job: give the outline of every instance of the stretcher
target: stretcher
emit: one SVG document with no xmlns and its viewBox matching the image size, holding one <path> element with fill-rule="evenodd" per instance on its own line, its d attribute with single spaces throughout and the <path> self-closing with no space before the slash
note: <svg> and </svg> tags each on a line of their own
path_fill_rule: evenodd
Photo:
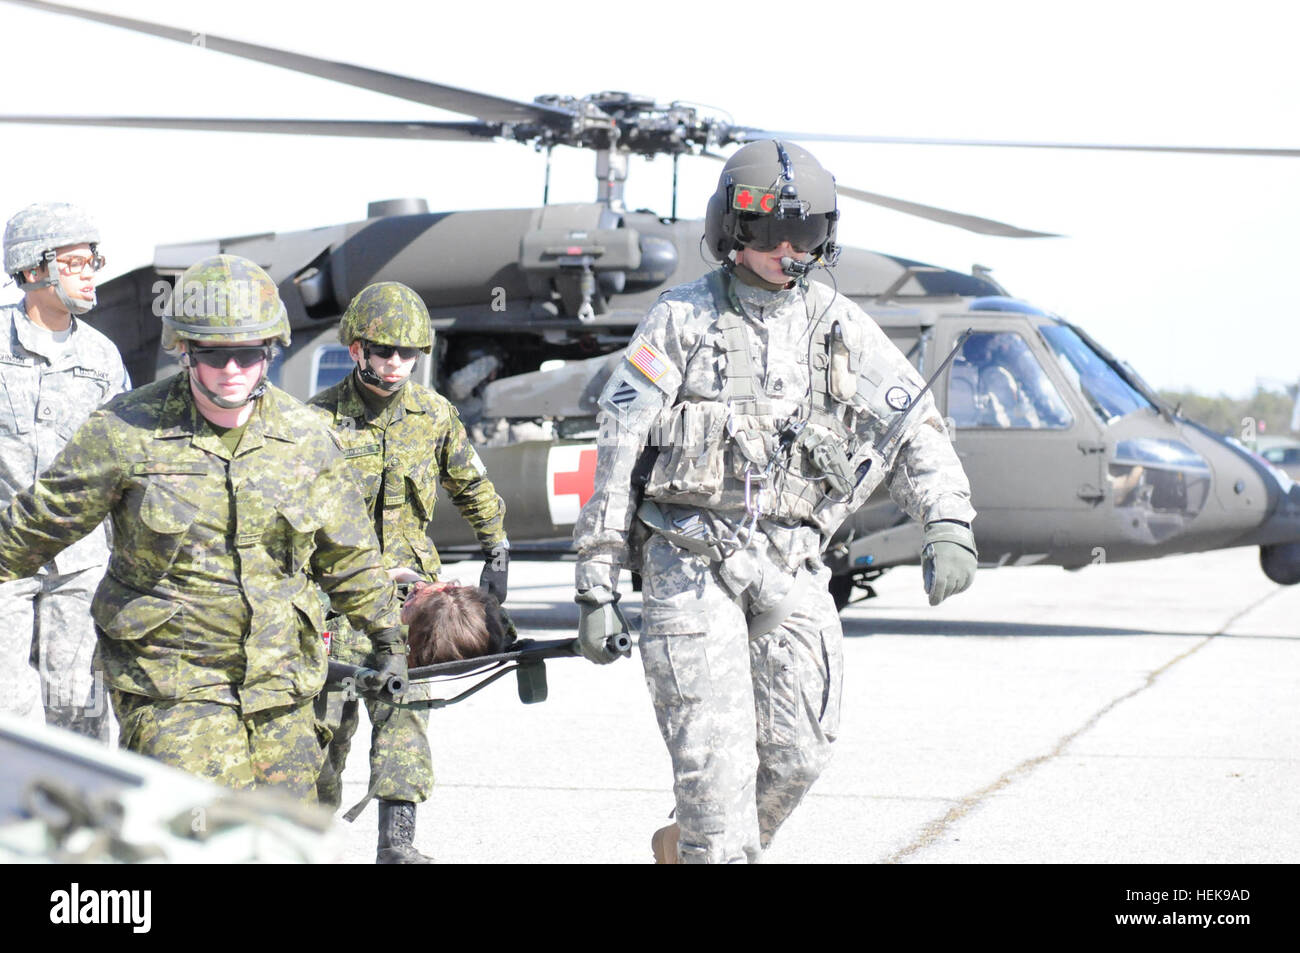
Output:
<svg viewBox="0 0 1300 953">
<path fill-rule="evenodd" d="M 535 704 L 546 700 L 548 692 L 545 664 L 548 659 L 581 657 L 577 639 L 536 640 L 523 639 L 512 643 L 506 652 L 433 664 L 412 669 L 405 680 L 397 676 L 383 677 L 373 669 L 330 660 L 325 692 L 346 692 L 349 697 L 370 699 L 400 708 L 417 709 L 438 709 L 462 701 L 510 673 L 515 672 L 520 701 L 525 704 Z M 411 685 L 429 685 L 455 682 L 463 679 L 478 679 L 470 687 L 450 697 L 403 700 Z M 629 655 L 631 647 L 631 637 L 624 632 L 609 637 L 605 648 L 613 655 Z"/>
</svg>

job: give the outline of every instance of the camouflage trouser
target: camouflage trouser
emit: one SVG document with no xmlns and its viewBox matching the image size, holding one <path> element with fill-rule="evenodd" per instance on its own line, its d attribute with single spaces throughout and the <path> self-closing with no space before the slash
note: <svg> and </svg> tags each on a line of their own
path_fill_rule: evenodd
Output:
<svg viewBox="0 0 1300 953">
<path fill-rule="evenodd" d="M 380 799 L 420 802 L 429 799 L 434 782 L 431 752 L 427 737 L 429 712 L 399 709 L 367 699 L 366 706 L 372 725 L 369 757 L 370 769 L 369 794 Z M 316 707 L 317 719 L 333 732 L 317 787 L 319 803 L 332 808 L 340 807 L 342 795 L 342 775 L 359 721 L 358 700 L 344 692 L 332 692 L 318 697 Z M 331 640 L 331 659 L 349 664 L 375 667 L 364 636 L 356 636 L 343 618 L 329 620 L 334 633 Z"/>
<path fill-rule="evenodd" d="M 39 717 L 39 704 L 43 702 L 45 721 L 107 743 L 109 739 L 109 721 L 102 676 L 92 666 L 96 636 L 89 609 L 94 592 L 103 574 L 103 567 L 94 567 L 67 574 L 48 573 L 0 584 L 0 662 L 9 684 L 0 697 L 0 709 L 22 716 Z"/>
<path fill-rule="evenodd" d="M 276 788 L 312 804 L 323 753 L 311 701 L 245 714 L 234 706 L 208 701 L 161 700 L 110 690 L 112 704 L 120 726 L 120 746 L 233 789 Z"/>
<path fill-rule="evenodd" d="M 761 577 L 737 597 L 721 584 L 709 559 L 680 550 L 657 535 L 648 540 L 643 554 L 644 606 L 640 651 L 656 715 L 672 760 L 682 862 L 755 862 L 826 765 L 838 726 L 842 672 L 842 629 L 828 589 L 829 571 L 822 567 L 799 583 L 805 591 L 795 610 L 772 632 L 750 639 L 746 618 L 778 604 L 794 580 L 786 569 L 760 559 Z"/>
</svg>

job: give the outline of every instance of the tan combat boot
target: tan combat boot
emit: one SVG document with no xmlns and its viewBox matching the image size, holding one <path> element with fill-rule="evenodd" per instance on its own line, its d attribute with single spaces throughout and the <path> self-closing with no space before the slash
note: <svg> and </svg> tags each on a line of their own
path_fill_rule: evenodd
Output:
<svg viewBox="0 0 1300 953">
<path fill-rule="evenodd" d="M 656 864 L 679 864 L 678 844 L 680 829 L 675 823 L 658 830 L 652 835 L 651 846 Z"/>
</svg>

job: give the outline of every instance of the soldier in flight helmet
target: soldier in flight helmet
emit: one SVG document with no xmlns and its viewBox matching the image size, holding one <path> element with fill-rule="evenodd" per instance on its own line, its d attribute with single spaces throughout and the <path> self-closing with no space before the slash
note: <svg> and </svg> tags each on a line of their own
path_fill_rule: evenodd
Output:
<svg viewBox="0 0 1300 953">
<path fill-rule="evenodd" d="M 725 164 L 714 193 L 708 202 L 705 220 L 705 248 L 713 258 L 725 263 L 732 254 L 747 248 L 768 251 L 787 241 L 795 252 L 832 267 L 837 260 L 836 227 L 839 216 L 834 179 L 811 154 L 794 143 L 771 140 L 752 143 L 741 148 Z"/>
<path fill-rule="evenodd" d="M 895 503 L 923 526 L 923 578 L 932 606 L 969 586 L 976 566 L 969 486 L 937 410 L 907 358 L 855 303 L 808 276 L 813 268 L 835 264 L 838 215 L 834 179 L 809 152 L 790 142 L 767 139 L 741 147 L 725 164 L 705 215 L 705 249 L 722 264 L 718 271 L 664 293 L 646 315 L 598 401 L 598 457 L 593 489 L 574 526 L 580 650 L 594 663 L 613 661 L 607 638 L 624 626 L 617 610 L 619 573 L 625 564 L 642 576 L 643 608 L 639 648 L 654 709 L 673 765 L 676 822 L 655 833 L 651 847 L 660 862 L 756 861 L 826 765 L 838 726 L 843 638 L 822 552 L 847 517 L 886 479 Z"/>
<path fill-rule="evenodd" d="M 105 261 L 99 250 L 100 232 L 82 209 L 67 203 L 43 202 L 26 206 L 10 218 L 4 230 L 3 264 L 24 295 L 18 303 L 0 306 L 0 393 L 7 393 L 6 412 L 0 416 L 0 509 L 49 465 L 71 435 L 100 404 L 131 386 L 117 348 L 82 318 L 96 304 L 95 280 Z M 0 588 L 0 617 L 7 621 L 0 635 L 0 668 L 9 673 L 9 685 L 0 695 L 0 709 L 22 716 L 43 709 L 46 721 L 107 742 L 110 730 L 101 680 L 92 663 L 96 637 L 89 613 L 90 603 L 109 559 L 104 530 L 99 528 L 30 576 Z"/>
</svg>

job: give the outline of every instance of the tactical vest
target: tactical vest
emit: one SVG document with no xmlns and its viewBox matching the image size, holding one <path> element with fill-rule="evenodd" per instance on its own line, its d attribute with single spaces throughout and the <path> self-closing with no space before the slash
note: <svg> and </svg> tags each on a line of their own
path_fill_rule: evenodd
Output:
<svg viewBox="0 0 1300 953">
<path fill-rule="evenodd" d="M 773 404 L 757 387 L 749 338 L 722 271 L 714 271 L 707 278 L 717 312 L 716 327 L 723 337 L 726 359 L 722 390 L 717 400 L 687 399 L 664 410 L 654 441 L 660 449 L 645 489 L 645 497 L 667 503 L 699 506 L 737 518 L 754 515 L 788 524 L 811 523 L 826 532 L 838 524 L 851 497 L 860 504 L 884 476 L 883 460 L 869 440 L 858 437 L 855 416 L 861 412 L 858 356 L 851 353 L 828 307 L 814 318 L 810 400 L 801 419 L 788 426 L 775 418 Z"/>
</svg>

